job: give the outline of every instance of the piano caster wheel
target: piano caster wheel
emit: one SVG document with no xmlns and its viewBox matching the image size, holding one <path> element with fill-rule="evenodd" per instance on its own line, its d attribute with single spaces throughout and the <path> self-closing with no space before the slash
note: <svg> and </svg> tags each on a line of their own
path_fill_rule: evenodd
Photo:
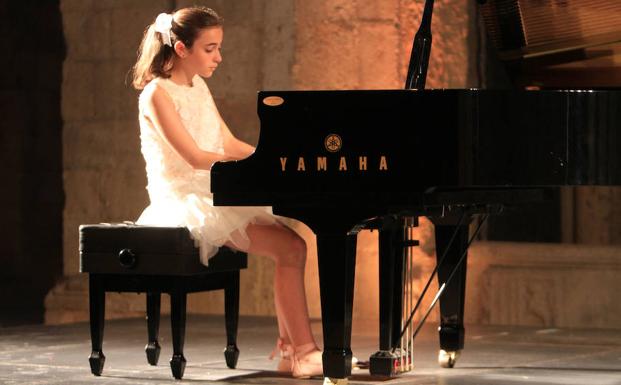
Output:
<svg viewBox="0 0 621 385">
<path fill-rule="evenodd" d="M 348 385 L 348 379 L 346 378 L 331 378 L 325 377 L 324 380 L 323 385 Z"/>
<path fill-rule="evenodd" d="M 440 350 L 438 356 L 438 361 L 439 365 L 443 368 L 453 368 L 460 354 L 460 351 L 450 351 Z"/>
</svg>

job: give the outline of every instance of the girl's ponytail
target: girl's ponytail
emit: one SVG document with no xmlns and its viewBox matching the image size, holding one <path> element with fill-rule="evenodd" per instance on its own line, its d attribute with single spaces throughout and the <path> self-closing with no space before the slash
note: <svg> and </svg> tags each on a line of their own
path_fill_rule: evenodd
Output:
<svg viewBox="0 0 621 385">
<path fill-rule="evenodd" d="M 139 90 L 144 88 L 146 84 L 156 77 L 161 77 L 166 78 L 170 77 L 170 71 L 172 67 L 172 61 L 174 55 L 174 51 L 172 47 L 163 43 L 163 38 L 162 34 L 156 31 L 154 22 L 146 30 L 138 51 L 138 58 L 133 68 L 133 87 Z"/>
</svg>

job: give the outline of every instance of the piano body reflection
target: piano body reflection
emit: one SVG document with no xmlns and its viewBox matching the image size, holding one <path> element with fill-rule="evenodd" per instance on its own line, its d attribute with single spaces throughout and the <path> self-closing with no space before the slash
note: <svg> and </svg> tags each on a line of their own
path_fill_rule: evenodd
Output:
<svg viewBox="0 0 621 385">
<path fill-rule="evenodd" d="M 272 206 L 275 214 L 297 219 L 308 225 L 317 236 L 324 346 L 324 376 L 334 379 L 347 378 L 351 373 L 351 329 L 357 232 L 365 228 L 378 228 L 380 247 L 380 344 L 376 359 L 393 354 L 401 328 L 403 250 L 412 245 L 402 239 L 406 219 L 427 215 L 435 225 L 436 253 L 447 257 L 438 271 L 438 282 L 444 283 L 455 267 L 456 275 L 446 287 L 440 302 L 440 349 L 453 355 L 464 348 L 463 324 L 466 265 L 457 266 L 460 256 L 467 254 L 469 222 L 474 214 L 499 211 L 505 205 L 518 205 L 543 200 L 551 190 L 560 186 L 593 185 L 621 185 L 621 91 L 588 89 L 570 90 L 486 90 L 478 89 L 418 90 L 350 91 L 267 91 L 258 93 L 258 112 L 261 128 L 256 152 L 244 161 L 217 163 L 212 169 L 212 188 L 215 205 Z M 487 18 L 505 4 L 517 1 L 486 1 Z M 394 374 L 395 368 L 381 367 L 381 363 L 372 373 Z M 449 355 L 445 366 L 453 366 L 455 357 Z"/>
</svg>

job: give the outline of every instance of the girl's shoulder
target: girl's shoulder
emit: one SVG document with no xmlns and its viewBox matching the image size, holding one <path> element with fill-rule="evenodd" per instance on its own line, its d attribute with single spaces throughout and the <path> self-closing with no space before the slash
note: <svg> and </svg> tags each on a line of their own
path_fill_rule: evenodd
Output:
<svg viewBox="0 0 621 385">
<path fill-rule="evenodd" d="M 165 98 L 171 101 L 174 101 L 169 88 L 166 84 L 166 79 L 160 78 L 154 78 L 144 87 L 139 97 L 139 104 L 149 103 L 153 99 L 156 94 L 156 90 L 160 94 Z"/>
<path fill-rule="evenodd" d="M 156 77 L 148 83 L 144 90 L 150 93 L 155 92 L 158 88 L 163 90 L 169 95 L 173 93 L 175 84 L 171 80 L 166 78 Z"/>
<path fill-rule="evenodd" d="M 150 95 L 152 95 L 155 90 L 157 86 L 158 81 L 158 77 L 150 81 L 145 85 L 140 94 L 141 99 Z"/>
</svg>

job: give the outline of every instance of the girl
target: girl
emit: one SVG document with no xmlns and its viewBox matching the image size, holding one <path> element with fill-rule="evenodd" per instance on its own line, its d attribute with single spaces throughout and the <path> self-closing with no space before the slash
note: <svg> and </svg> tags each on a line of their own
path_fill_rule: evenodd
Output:
<svg viewBox="0 0 621 385">
<path fill-rule="evenodd" d="M 267 207 L 214 207 L 210 190 L 210 169 L 215 162 L 247 158 L 256 149 L 234 137 L 218 112 L 211 94 L 203 78 L 210 78 L 222 61 L 221 50 L 223 35 L 222 20 L 212 9 L 201 7 L 179 9 L 172 14 L 160 14 L 155 21 L 146 31 L 140 47 L 138 59 L 133 69 L 133 86 L 142 91 L 139 98 L 139 118 L 141 137 L 141 150 L 146 162 L 150 205 L 139 218 L 138 223 L 167 226 L 187 226 L 200 249 L 201 260 L 205 265 L 218 247 L 224 245 L 253 254 L 270 257 L 275 263 L 274 293 L 279 332 L 277 346 L 271 356 L 280 351 L 279 371 L 291 372 L 294 377 L 306 377 L 322 374 L 321 354 L 311 333 L 303 280 L 306 255 L 306 246 L 302 238 L 278 221 Z"/>
</svg>

